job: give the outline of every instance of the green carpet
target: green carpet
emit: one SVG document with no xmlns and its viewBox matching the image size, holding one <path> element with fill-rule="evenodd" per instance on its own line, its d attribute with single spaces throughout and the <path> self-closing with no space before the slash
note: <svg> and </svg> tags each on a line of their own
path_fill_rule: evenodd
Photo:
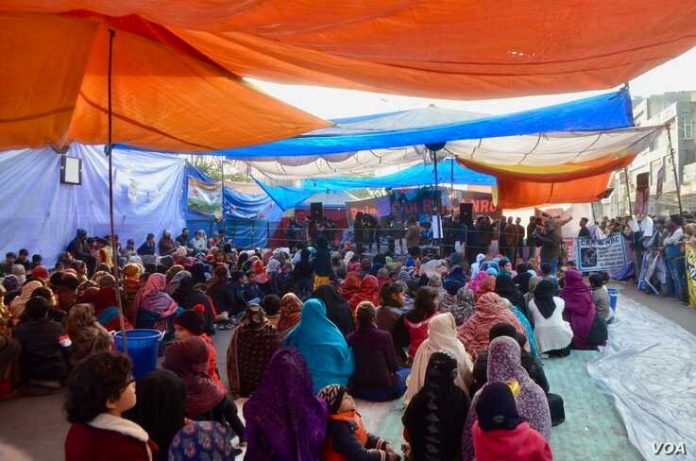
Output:
<svg viewBox="0 0 696 461">
<path fill-rule="evenodd" d="M 595 460 L 618 461 L 641 461 L 642 458 L 629 442 L 624 426 L 610 399 L 597 389 L 588 374 L 586 364 L 597 353 L 589 351 L 573 351 L 568 358 L 545 360 L 545 371 L 550 384 L 551 392 L 561 395 L 565 402 L 566 421 L 553 429 L 550 441 L 555 461 L 580 461 Z M 403 443 L 401 417 L 403 405 L 400 401 L 384 403 L 357 402 L 368 430 L 384 438 L 397 448 Z"/>
</svg>

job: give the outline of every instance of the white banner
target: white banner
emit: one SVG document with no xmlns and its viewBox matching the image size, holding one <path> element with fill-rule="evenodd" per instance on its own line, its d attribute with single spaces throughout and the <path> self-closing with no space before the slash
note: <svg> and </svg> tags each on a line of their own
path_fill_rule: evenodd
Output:
<svg viewBox="0 0 696 461">
<path fill-rule="evenodd" d="M 576 246 L 576 263 L 579 271 L 584 272 L 607 271 L 619 269 L 624 267 L 628 264 L 624 240 L 622 235 L 618 234 L 602 239 L 578 238 Z"/>
</svg>

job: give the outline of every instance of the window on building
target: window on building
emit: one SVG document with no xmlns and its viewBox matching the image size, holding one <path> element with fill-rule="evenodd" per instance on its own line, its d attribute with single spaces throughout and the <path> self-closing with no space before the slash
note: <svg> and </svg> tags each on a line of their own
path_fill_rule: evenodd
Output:
<svg viewBox="0 0 696 461">
<path fill-rule="evenodd" d="M 691 111 L 686 111 L 681 114 L 682 135 L 683 139 L 689 140 L 693 140 L 693 115 Z"/>
</svg>

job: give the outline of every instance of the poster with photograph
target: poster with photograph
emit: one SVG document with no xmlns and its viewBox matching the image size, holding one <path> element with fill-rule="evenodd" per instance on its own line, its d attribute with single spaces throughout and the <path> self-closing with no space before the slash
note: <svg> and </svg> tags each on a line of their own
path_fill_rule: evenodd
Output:
<svg viewBox="0 0 696 461">
<path fill-rule="evenodd" d="M 628 264 L 624 240 L 622 235 L 614 235 L 603 239 L 578 238 L 576 246 L 576 262 L 578 269 L 582 272 L 609 271 L 619 269 L 624 267 Z"/>
</svg>

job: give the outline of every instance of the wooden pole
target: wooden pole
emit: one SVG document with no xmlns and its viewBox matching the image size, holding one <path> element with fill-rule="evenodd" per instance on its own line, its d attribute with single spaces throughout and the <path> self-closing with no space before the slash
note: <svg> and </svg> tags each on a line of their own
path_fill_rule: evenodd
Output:
<svg viewBox="0 0 696 461">
<path fill-rule="evenodd" d="M 113 120 L 112 97 L 113 57 L 113 44 L 115 37 L 115 30 L 109 29 L 108 65 L 107 86 L 108 114 L 108 139 L 107 146 L 108 162 L 109 184 L 109 205 L 110 233 L 112 253 L 112 259 L 114 267 L 114 274 L 116 281 L 115 292 L 119 315 L 120 328 L 122 337 L 123 352 L 127 354 L 127 340 L 123 308 L 119 283 L 120 283 L 120 278 L 118 260 L 118 248 L 116 244 L 115 234 L 114 213 L 113 186 Z"/>
<path fill-rule="evenodd" d="M 665 125 L 667 131 L 668 141 L 668 147 L 672 161 L 673 171 L 675 182 L 676 192 L 678 204 L 679 212 L 680 217 L 683 213 L 682 204 L 680 190 L 680 186 L 679 177 L 677 169 L 677 163 L 675 157 L 675 150 L 673 146 L 671 134 L 671 127 L 669 123 Z"/>
<path fill-rule="evenodd" d="M 628 169 L 627 167 L 624 167 L 624 171 L 626 182 L 626 193 L 628 205 L 629 214 L 633 217 L 633 213 L 631 201 L 630 188 L 630 178 L 629 174 Z"/>
</svg>

